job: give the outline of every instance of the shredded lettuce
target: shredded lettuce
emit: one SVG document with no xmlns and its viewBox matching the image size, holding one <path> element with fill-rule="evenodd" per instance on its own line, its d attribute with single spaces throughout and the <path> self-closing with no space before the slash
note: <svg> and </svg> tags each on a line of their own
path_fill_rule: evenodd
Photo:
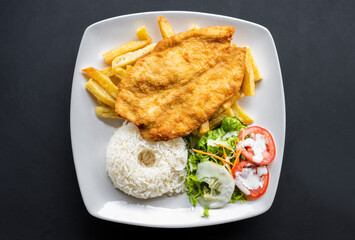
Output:
<svg viewBox="0 0 355 240">
<path fill-rule="evenodd" d="M 222 122 L 221 127 L 225 132 L 238 131 L 239 133 L 241 129 L 247 127 L 241 123 L 236 117 L 232 117 L 234 118 L 224 118 Z"/>
<path fill-rule="evenodd" d="M 211 161 L 223 165 L 221 161 L 210 156 L 192 151 L 194 149 L 215 154 L 222 158 L 224 157 L 223 148 L 215 144 L 220 144 L 230 148 L 235 149 L 236 145 L 239 141 L 238 136 L 241 130 L 242 129 L 248 127 L 243 124 L 235 117 L 231 118 L 224 118 L 221 124 L 218 128 L 208 131 L 204 136 L 196 136 L 191 134 L 184 138 L 188 145 L 189 149 L 188 161 L 187 165 L 188 170 L 186 180 L 189 199 L 193 206 L 196 206 L 200 197 L 203 197 L 204 192 L 203 189 L 207 187 L 204 182 L 197 179 L 196 174 L 197 166 L 200 162 Z M 237 201 L 246 201 L 246 198 L 240 190 L 236 186 L 230 201 L 231 204 Z M 209 216 L 208 208 L 204 208 L 203 218 Z M 233 152 L 225 148 L 227 157 L 231 157 Z M 230 161 L 233 162 L 235 158 L 231 158 Z"/>
<path fill-rule="evenodd" d="M 247 200 L 247 199 L 241 191 L 236 187 L 231 198 L 229 202 L 232 203 L 234 203 L 238 201 L 238 200 L 242 202 L 248 201 Z"/>
</svg>

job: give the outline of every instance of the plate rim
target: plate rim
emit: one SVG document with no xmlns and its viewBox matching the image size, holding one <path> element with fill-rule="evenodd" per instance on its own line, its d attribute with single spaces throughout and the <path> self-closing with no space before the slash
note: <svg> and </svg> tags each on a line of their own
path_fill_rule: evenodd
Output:
<svg viewBox="0 0 355 240">
<path fill-rule="evenodd" d="M 97 218 L 104 220 L 123 224 L 147 227 L 162 228 L 186 228 L 201 227 L 213 225 L 218 225 L 226 223 L 239 221 L 245 219 L 251 218 L 262 214 L 268 211 L 273 204 L 278 188 L 281 172 L 283 160 L 286 136 L 286 109 L 284 89 L 281 67 L 276 46 L 273 38 L 269 30 L 265 26 L 246 20 L 234 17 L 218 14 L 204 12 L 175 10 L 169 10 L 167 11 L 152 11 L 131 13 L 112 17 L 95 22 L 91 24 L 85 29 L 80 42 L 75 63 L 73 76 L 72 78 L 70 102 L 70 137 L 75 171 L 81 197 L 85 207 L 89 214 Z M 73 146 L 73 110 L 73 96 L 74 92 L 73 89 L 75 74 L 78 70 L 77 65 L 83 41 L 88 31 L 98 25 L 108 22 L 123 18 L 140 16 L 144 15 L 159 14 L 163 15 L 167 13 L 170 14 L 192 14 L 207 17 L 215 17 L 223 19 L 236 20 L 240 22 L 258 27 L 268 34 L 271 40 L 275 54 L 278 67 L 278 76 L 279 74 L 281 93 L 282 99 L 281 103 L 283 115 L 281 116 L 283 123 L 282 130 L 283 134 L 281 142 L 282 146 L 282 152 L 278 151 L 281 160 L 280 165 L 280 172 L 276 181 L 276 190 L 269 204 L 268 204 L 260 211 L 247 217 L 232 220 L 228 219 L 224 220 L 216 220 L 183 224 L 185 223 L 161 224 L 144 222 L 135 222 L 119 219 L 114 219 L 100 215 L 93 211 L 88 205 L 83 195 L 83 188 L 80 183 L 79 179 L 78 168 L 75 158 L 75 149 Z"/>
</svg>

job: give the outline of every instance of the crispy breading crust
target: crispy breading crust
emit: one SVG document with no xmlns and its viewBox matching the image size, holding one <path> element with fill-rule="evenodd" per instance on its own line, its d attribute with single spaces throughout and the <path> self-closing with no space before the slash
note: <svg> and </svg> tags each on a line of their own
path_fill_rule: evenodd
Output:
<svg viewBox="0 0 355 240">
<path fill-rule="evenodd" d="M 187 135 L 206 121 L 216 112 L 221 105 L 239 91 L 244 75 L 245 48 L 230 47 L 231 38 L 234 33 L 234 28 L 227 26 L 217 26 L 188 31 L 160 41 L 152 51 L 139 59 L 118 85 L 119 93 L 116 101 L 115 110 L 120 116 L 132 122 L 138 126 L 142 137 L 149 140 L 167 140 Z"/>
</svg>

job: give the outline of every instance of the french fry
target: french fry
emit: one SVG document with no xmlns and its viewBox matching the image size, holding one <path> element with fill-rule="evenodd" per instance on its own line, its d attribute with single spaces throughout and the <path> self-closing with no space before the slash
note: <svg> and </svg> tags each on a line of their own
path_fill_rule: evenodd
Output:
<svg viewBox="0 0 355 240">
<path fill-rule="evenodd" d="M 107 67 L 101 70 L 101 72 L 107 76 L 109 77 L 114 76 L 112 73 L 112 68 L 111 67 Z"/>
<path fill-rule="evenodd" d="M 118 78 L 122 80 L 124 77 L 126 73 L 126 70 L 120 67 L 117 67 L 112 69 L 112 73 Z"/>
<path fill-rule="evenodd" d="M 113 108 L 106 106 L 99 106 L 95 107 L 95 109 L 96 114 L 100 117 L 107 118 L 120 118 L 114 110 Z"/>
<path fill-rule="evenodd" d="M 106 75 L 106 76 L 110 78 L 110 79 L 113 83 L 116 87 L 117 86 L 121 79 L 114 74 L 113 75 L 112 69 L 111 67 L 107 67 L 103 69 L 102 68 L 101 72 Z"/>
<path fill-rule="evenodd" d="M 116 72 L 116 68 L 121 67 L 121 68 L 126 66 L 127 65 L 131 65 L 135 63 L 139 57 L 140 57 L 154 49 L 155 45 L 154 43 L 136 51 L 127 53 L 123 55 L 119 56 L 112 61 L 112 68 L 114 72 Z"/>
<path fill-rule="evenodd" d="M 97 69 L 93 67 L 89 67 L 81 70 L 86 73 L 101 85 L 103 89 L 105 89 L 110 95 L 116 99 L 118 94 L 118 89 L 116 85 L 114 84 L 113 83 L 110 78 Z"/>
<path fill-rule="evenodd" d="M 250 49 L 247 45 L 246 48 L 246 55 L 249 59 L 251 63 L 254 75 L 254 80 L 255 82 L 261 80 L 263 77 L 258 68 L 255 61 Z"/>
<path fill-rule="evenodd" d="M 255 94 L 255 88 L 254 75 L 252 67 L 250 60 L 248 56 L 246 56 L 245 59 L 245 65 L 244 78 L 242 84 L 241 89 L 245 95 L 246 96 L 254 96 Z"/>
<path fill-rule="evenodd" d="M 200 28 L 195 24 L 194 24 L 187 30 L 195 30 Z"/>
<path fill-rule="evenodd" d="M 211 118 L 215 118 L 220 114 L 231 107 L 231 105 L 244 96 L 244 94 L 236 93 L 238 94 L 236 94 L 230 99 L 223 104 L 221 106 L 212 116 Z"/>
<path fill-rule="evenodd" d="M 127 65 L 126 68 L 126 72 L 130 70 L 133 66 L 131 65 Z"/>
<path fill-rule="evenodd" d="M 161 34 L 163 38 L 168 38 L 174 35 L 175 35 L 175 33 L 172 28 L 170 24 L 167 20 L 167 19 L 162 16 L 158 16 L 158 22 Z"/>
<path fill-rule="evenodd" d="M 150 35 L 148 33 L 145 25 L 142 26 L 136 30 L 136 34 L 139 40 L 147 40 L 151 39 Z"/>
<path fill-rule="evenodd" d="M 207 120 L 208 121 L 204 122 L 201 126 L 196 129 L 195 128 L 192 132 L 193 135 L 201 136 L 208 132 L 210 130 L 209 125 L 209 121 Z"/>
<path fill-rule="evenodd" d="M 263 77 L 259 69 L 258 68 L 254 58 L 251 52 L 251 50 L 249 46 L 246 46 L 246 58 L 249 58 L 250 62 L 252 66 L 254 76 L 254 80 L 255 82 L 261 80 Z M 233 43 L 232 45 L 233 47 L 237 47 L 236 44 Z"/>
<path fill-rule="evenodd" d="M 193 135 L 199 135 L 199 128 L 195 129 L 191 132 Z"/>
<path fill-rule="evenodd" d="M 215 128 L 219 125 L 220 125 L 224 118 L 227 117 L 233 117 L 234 115 L 234 113 L 232 109 L 231 108 L 226 110 L 225 111 L 213 118 L 209 120 L 209 126 L 210 130 L 214 129 Z"/>
<path fill-rule="evenodd" d="M 96 97 L 98 101 L 104 104 L 113 108 L 115 107 L 115 99 L 100 86 L 97 82 L 92 79 L 90 79 L 86 84 L 86 89 L 90 92 Z"/>
<path fill-rule="evenodd" d="M 151 44 L 151 39 L 146 39 L 148 40 L 134 40 L 122 45 L 103 54 L 104 60 L 105 60 L 107 64 L 111 64 L 113 60 L 119 56 L 120 56 L 129 52 L 135 51 L 139 49 L 143 48 L 150 44 Z"/>
<path fill-rule="evenodd" d="M 247 53 L 247 49 L 248 49 L 246 46 L 245 66 L 244 73 L 244 78 L 242 84 L 241 89 L 245 95 L 246 96 L 254 96 L 255 94 L 255 82 L 254 73 L 251 61 Z M 234 47 L 237 47 L 236 44 L 232 43 L 233 48 Z"/>
<path fill-rule="evenodd" d="M 238 120 L 240 120 L 243 124 L 248 125 L 252 124 L 254 121 L 251 117 L 247 115 L 245 111 L 236 103 L 234 103 L 231 107 L 231 108 L 233 111 Z"/>
<path fill-rule="evenodd" d="M 206 122 L 202 124 L 199 128 L 199 134 L 202 135 L 206 133 L 210 130 L 210 126 L 209 121 L 206 121 Z"/>
</svg>

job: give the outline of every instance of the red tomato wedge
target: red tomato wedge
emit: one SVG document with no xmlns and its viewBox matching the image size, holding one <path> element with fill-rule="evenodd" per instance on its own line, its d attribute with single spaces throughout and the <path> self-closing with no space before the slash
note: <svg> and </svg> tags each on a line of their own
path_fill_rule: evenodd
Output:
<svg viewBox="0 0 355 240">
<path fill-rule="evenodd" d="M 236 186 L 250 199 L 255 199 L 260 197 L 266 192 L 269 182 L 269 172 L 266 166 L 262 166 L 254 164 L 246 160 L 244 160 L 237 164 L 234 168 L 232 173 L 235 180 Z"/>
<path fill-rule="evenodd" d="M 240 132 L 240 133 L 238 137 L 242 142 L 243 136 L 245 137 L 253 133 L 254 135 L 254 141 L 255 139 L 255 135 L 260 134 L 264 136 L 266 140 L 266 150 L 261 153 L 262 157 L 262 161 L 257 161 L 254 159 L 254 152 L 250 146 L 243 147 L 241 154 L 250 161 L 256 164 L 261 165 L 265 165 L 271 163 L 274 159 L 276 154 L 276 150 L 274 141 L 272 136 L 269 131 L 261 127 L 256 126 L 252 126 L 247 128 Z"/>
</svg>

